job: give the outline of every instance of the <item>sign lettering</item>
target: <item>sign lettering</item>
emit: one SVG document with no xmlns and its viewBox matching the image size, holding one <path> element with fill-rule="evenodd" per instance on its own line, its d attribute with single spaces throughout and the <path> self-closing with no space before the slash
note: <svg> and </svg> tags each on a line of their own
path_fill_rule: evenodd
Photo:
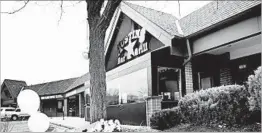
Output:
<svg viewBox="0 0 262 133">
<path fill-rule="evenodd" d="M 146 42 L 146 31 L 143 27 L 142 29 L 135 30 L 129 33 L 123 40 L 119 42 L 118 47 L 118 64 L 125 62 L 139 55 L 148 51 L 149 50 L 148 46 L 148 42 Z"/>
<path fill-rule="evenodd" d="M 60 95 L 54 95 L 52 96 L 42 96 L 41 99 L 51 99 L 62 98 L 64 96 Z"/>
</svg>

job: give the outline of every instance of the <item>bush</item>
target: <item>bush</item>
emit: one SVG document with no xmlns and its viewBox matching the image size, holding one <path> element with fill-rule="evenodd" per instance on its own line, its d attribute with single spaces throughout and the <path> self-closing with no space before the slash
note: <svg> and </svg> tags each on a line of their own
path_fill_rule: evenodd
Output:
<svg viewBox="0 0 262 133">
<path fill-rule="evenodd" d="M 180 107 L 182 116 L 185 121 L 189 123 L 196 124 L 201 124 L 208 125 L 213 123 L 217 123 L 217 124 L 221 123 L 229 125 L 238 124 L 245 124 L 249 117 L 248 95 L 249 95 L 248 91 L 246 90 L 244 86 L 234 85 L 229 85 L 227 86 L 223 86 L 211 88 L 204 90 L 200 90 L 199 92 L 188 94 L 184 97 L 179 100 L 178 106 Z"/>
<path fill-rule="evenodd" d="M 247 84 L 248 86 L 248 90 L 251 96 L 249 100 L 250 106 L 250 110 L 261 110 L 261 92 L 262 76 L 261 67 L 258 67 L 258 69 L 254 71 L 254 75 L 250 75 L 248 78 Z"/>
<path fill-rule="evenodd" d="M 156 129 L 157 129 L 161 130 L 170 128 L 175 126 L 176 125 L 180 124 L 182 119 L 181 118 L 181 112 L 179 107 L 174 107 L 176 108 L 162 110 L 153 114 L 150 119 L 150 121 L 151 125 L 150 123 L 151 128 Z"/>
<path fill-rule="evenodd" d="M 250 106 L 250 108 L 249 108 L 252 113 L 251 114 L 251 120 L 253 120 L 255 122 L 261 122 L 261 93 L 262 75 L 261 66 L 257 68 L 258 69 L 254 71 L 254 75 L 250 75 L 248 78 L 247 84 L 248 90 L 250 94 L 249 102 Z"/>
</svg>

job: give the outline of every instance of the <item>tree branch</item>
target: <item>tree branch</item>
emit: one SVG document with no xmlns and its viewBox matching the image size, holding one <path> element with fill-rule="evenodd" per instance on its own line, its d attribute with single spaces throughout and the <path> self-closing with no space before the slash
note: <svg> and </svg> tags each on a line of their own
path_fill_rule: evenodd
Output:
<svg viewBox="0 0 262 133">
<path fill-rule="evenodd" d="M 107 28 L 108 27 L 113 16 L 115 11 L 119 5 L 122 0 L 109 0 L 102 15 L 101 19 L 100 19 L 98 24 L 103 26 L 103 28 Z"/>
<path fill-rule="evenodd" d="M 88 17 L 88 18 L 93 17 L 100 15 L 100 12 L 104 2 L 104 0 L 86 0 L 87 5 Z"/>
<path fill-rule="evenodd" d="M 181 18 L 180 6 L 180 1 L 178 0 L 178 3 L 179 15 Z"/>
<path fill-rule="evenodd" d="M 58 26 L 62 18 L 64 12 L 63 7 L 63 0 L 61 0 L 60 7 L 61 12 L 60 10 L 60 16 L 58 22 Z"/>
<path fill-rule="evenodd" d="M 20 11 L 26 7 L 26 6 L 29 2 L 29 0 L 25 1 L 24 0 L 24 5 L 18 9 L 11 12 L 2 12 L 0 13 L 7 14 L 14 14 Z"/>
</svg>

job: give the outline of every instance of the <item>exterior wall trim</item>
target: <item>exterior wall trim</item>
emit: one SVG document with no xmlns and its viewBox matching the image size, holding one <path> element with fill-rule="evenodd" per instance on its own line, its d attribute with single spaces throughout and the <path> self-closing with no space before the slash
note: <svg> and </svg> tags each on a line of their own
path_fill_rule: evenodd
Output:
<svg viewBox="0 0 262 133">
<path fill-rule="evenodd" d="M 211 48 L 197 53 L 193 54 L 193 56 L 198 56 L 199 55 L 207 52 L 221 47 L 231 44 L 237 42 L 250 38 L 261 34 L 261 32 L 257 32 L 257 33 L 252 34 L 238 39 L 228 42 L 218 46 L 214 47 Z"/>
</svg>

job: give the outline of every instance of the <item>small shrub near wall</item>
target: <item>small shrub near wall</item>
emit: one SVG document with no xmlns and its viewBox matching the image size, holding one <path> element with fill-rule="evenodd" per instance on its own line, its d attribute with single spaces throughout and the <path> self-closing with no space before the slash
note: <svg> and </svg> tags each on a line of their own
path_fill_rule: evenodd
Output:
<svg viewBox="0 0 262 133">
<path fill-rule="evenodd" d="M 190 123 L 196 125 L 224 124 L 228 125 L 241 124 L 245 124 L 248 122 L 250 115 L 249 109 L 248 98 L 249 94 L 247 90 L 244 86 L 236 85 L 229 85 L 227 86 L 223 86 L 211 88 L 197 92 L 188 94 L 182 98 L 180 100 L 177 107 L 169 109 L 162 110 L 153 114 L 150 120 L 152 128 L 161 130 L 170 128 L 181 123 Z"/>
<path fill-rule="evenodd" d="M 169 109 L 165 109 L 158 112 L 154 113 L 150 119 L 150 124 L 151 128 L 156 129 L 157 129 L 161 130 L 170 128 L 175 126 L 176 125 L 180 124 L 182 119 L 181 120 L 181 115 L 180 108 L 178 107 L 174 107 L 176 108 Z"/>
<path fill-rule="evenodd" d="M 250 93 L 249 103 L 250 105 L 251 117 L 250 119 L 254 121 L 255 122 L 261 122 L 261 95 L 262 73 L 261 66 L 257 68 L 258 69 L 254 71 L 254 75 L 250 75 L 248 78 L 247 84 L 249 93 Z"/>
<path fill-rule="evenodd" d="M 222 86 L 199 91 L 199 92 L 189 94 L 184 97 L 179 101 L 178 105 L 181 109 L 182 118 L 188 123 L 197 124 L 207 124 L 217 123 L 217 124 L 221 123 L 229 125 L 238 124 L 245 124 L 249 117 L 248 100 L 248 92 L 244 86 L 234 85 L 230 85 L 226 86 Z"/>
</svg>

